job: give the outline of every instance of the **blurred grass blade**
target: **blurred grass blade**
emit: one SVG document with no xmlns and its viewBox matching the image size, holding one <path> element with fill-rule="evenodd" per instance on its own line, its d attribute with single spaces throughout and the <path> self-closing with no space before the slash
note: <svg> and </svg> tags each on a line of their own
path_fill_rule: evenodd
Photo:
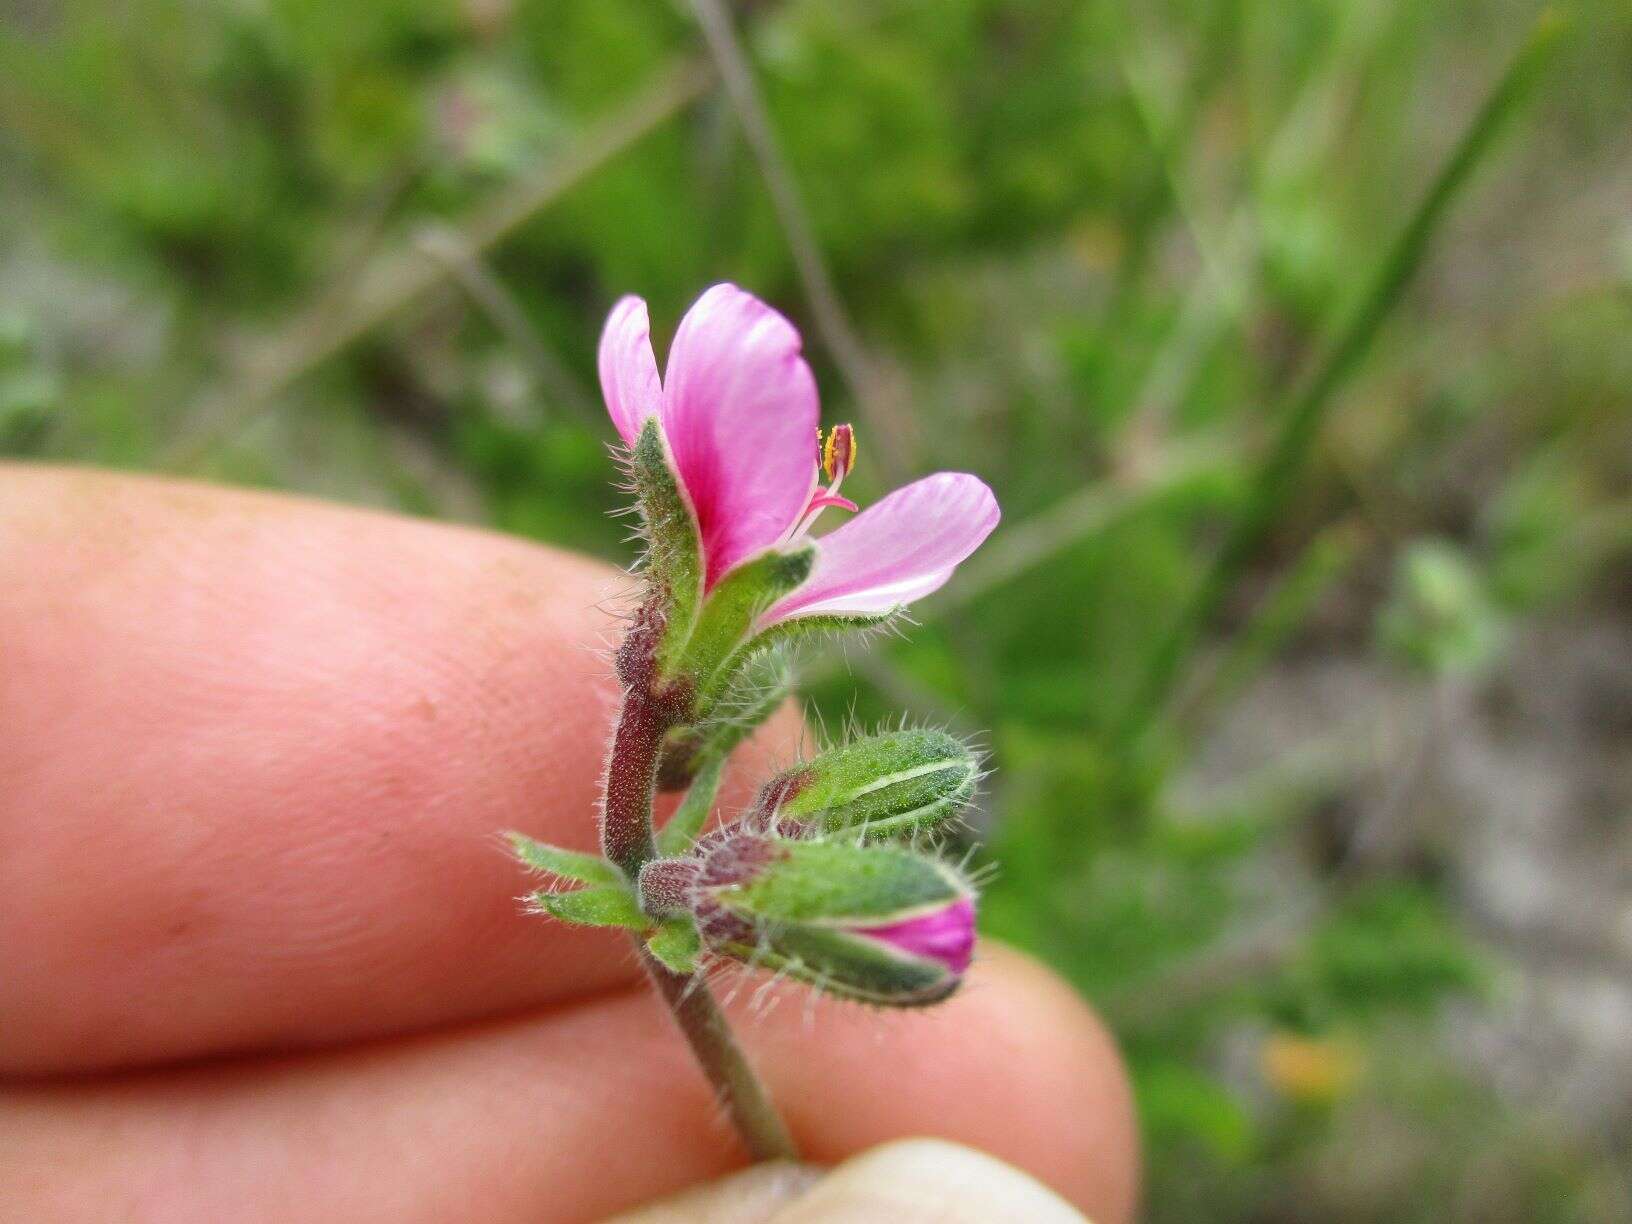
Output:
<svg viewBox="0 0 1632 1224">
<path fill-rule="evenodd" d="M 1213 97 L 1228 78 L 1233 58 L 1239 55 L 1244 0 L 1216 0 L 1199 41 L 1201 51 L 1187 78 L 1176 112 L 1168 123 L 1162 124 L 1141 84 L 1132 45 L 1135 38 L 1128 15 L 1114 6 L 1110 11 L 1121 46 L 1120 65 L 1150 146 L 1151 164 L 1125 220 L 1128 236 L 1118 261 L 1107 316 L 1112 319 L 1125 319 L 1156 248 L 1154 238 L 1158 224 L 1169 216 L 1180 199 L 1174 171 L 1188 157 Z"/>
<path fill-rule="evenodd" d="M 1177 699 L 1173 719 L 1187 733 L 1245 688 L 1305 622 L 1315 605 L 1350 569 L 1359 556 L 1367 533 L 1351 520 L 1341 521 L 1324 531 L 1308 545 L 1258 611 L 1230 644 L 1217 665 L 1201 683 Z"/>
<path fill-rule="evenodd" d="M 1355 370 L 1422 263 L 1428 245 L 1455 200 L 1512 116 L 1528 101 L 1556 46 L 1565 22 L 1551 11 L 1543 14 L 1460 139 L 1409 222 L 1387 254 L 1371 286 L 1316 372 L 1285 412 L 1274 444 L 1253 479 L 1246 509 L 1231 530 L 1222 549 L 1169 633 L 1158 644 L 1117 729 L 1116 741 L 1124 744 L 1141 738 L 1167 702 L 1179 670 L 1286 497 L 1339 390 Z"/>
</svg>

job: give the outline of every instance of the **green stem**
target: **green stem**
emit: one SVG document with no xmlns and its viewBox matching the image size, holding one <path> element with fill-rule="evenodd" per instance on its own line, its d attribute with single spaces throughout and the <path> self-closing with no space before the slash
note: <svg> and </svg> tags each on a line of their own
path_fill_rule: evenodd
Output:
<svg viewBox="0 0 1632 1224">
<path fill-rule="evenodd" d="M 699 978 L 676 974 L 657 961 L 637 937 L 643 965 L 669 1008 L 704 1073 L 755 1161 L 797 1161 L 800 1157 L 788 1129 L 771 1102 L 765 1088 L 736 1043 L 727 1021 L 710 990 Z"/>
<path fill-rule="evenodd" d="M 641 961 L 675 1019 L 708 1081 L 755 1161 L 799 1159 L 789 1132 L 769 1100 L 769 1096 L 731 1034 L 730 1028 L 710 990 L 700 978 L 673 973 L 651 956 L 641 935 L 633 936 Z M 642 866 L 656 855 L 651 809 L 663 742 L 672 721 L 660 704 L 651 698 L 644 683 L 628 686 L 614 735 L 603 800 L 601 833 L 604 853 L 635 882 Z"/>
</svg>

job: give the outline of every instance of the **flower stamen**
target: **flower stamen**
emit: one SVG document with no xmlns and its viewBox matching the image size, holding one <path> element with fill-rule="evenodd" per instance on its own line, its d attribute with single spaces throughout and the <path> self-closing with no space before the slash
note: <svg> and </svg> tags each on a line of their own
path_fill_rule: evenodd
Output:
<svg viewBox="0 0 1632 1224">
<path fill-rule="evenodd" d="M 821 450 L 823 472 L 832 483 L 832 490 L 836 490 L 839 484 L 854 466 L 856 455 L 856 443 L 853 427 L 848 424 L 839 424 L 830 431 Z"/>
<path fill-rule="evenodd" d="M 798 521 L 785 538 L 784 543 L 791 543 L 804 537 L 824 509 L 831 506 L 853 512 L 858 510 L 856 503 L 839 495 L 838 490 L 854 465 L 857 453 L 854 429 L 850 424 L 835 425 L 824 440 L 821 430 L 817 430 L 818 453 L 820 469 L 830 482 L 825 489 L 817 488 Z"/>
</svg>

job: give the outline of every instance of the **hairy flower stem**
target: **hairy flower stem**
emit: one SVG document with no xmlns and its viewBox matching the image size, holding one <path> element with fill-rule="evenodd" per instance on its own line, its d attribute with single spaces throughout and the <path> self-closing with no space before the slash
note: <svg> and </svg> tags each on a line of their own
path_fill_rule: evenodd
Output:
<svg viewBox="0 0 1632 1224">
<path fill-rule="evenodd" d="M 624 872 L 631 882 L 638 881 L 641 866 L 656 855 L 652 816 L 653 797 L 662 744 L 670 722 L 659 705 L 636 686 L 627 688 L 614 734 L 604 788 L 601 832 L 603 853 Z"/>
<path fill-rule="evenodd" d="M 759 1079 L 735 1041 L 723 1012 L 702 978 L 678 975 L 655 960 L 641 943 L 641 960 L 673 1015 L 705 1075 L 755 1161 L 797 1161 L 799 1157 L 792 1138 Z"/>
<path fill-rule="evenodd" d="M 642 962 L 679 1026 L 717 1097 L 738 1130 L 754 1160 L 797 1160 L 797 1151 L 787 1129 L 733 1037 L 722 1011 L 702 978 L 673 973 L 651 956 L 639 934 L 633 937 Z M 636 681 L 626 687 L 607 771 L 602 813 L 602 851 L 634 881 L 642 865 L 656 855 L 651 809 L 663 740 L 673 720 L 661 701 L 653 698 L 648 684 Z"/>
</svg>

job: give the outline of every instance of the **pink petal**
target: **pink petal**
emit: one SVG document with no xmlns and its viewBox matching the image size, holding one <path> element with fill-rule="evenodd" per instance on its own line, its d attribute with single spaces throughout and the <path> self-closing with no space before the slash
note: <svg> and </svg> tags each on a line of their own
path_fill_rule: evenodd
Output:
<svg viewBox="0 0 1632 1224">
<path fill-rule="evenodd" d="M 777 541 L 802 513 L 817 482 L 815 444 L 819 407 L 814 377 L 800 353 L 800 335 L 785 318 L 756 298 L 733 285 L 721 284 L 708 289 L 682 319 L 669 355 L 664 386 L 664 426 L 683 481 L 699 516 L 710 587 L 735 563 Z"/>
<path fill-rule="evenodd" d="M 646 302 L 631 295 L 622 298 L 615 304 L 605 323 L 599 344 L 598 369 L 604 397 L 613 422 L 626 443 L 633 445 L 646 418 L 660 412 L 663 400 L 657 367 L 650 342 L 650 328 Z"/>
<path fill-rule="evenodd" d="M 965 473 L 937 473 L 897 490 L 820 539 L 813 573 L 804 585 L 766 613 L 761 627 L 790 617 L 829 614 L 883 615 L 938 589 L 993 530 L 1001 517 L 994 495 L 980 479 Z"/>
<path fill-rule="evenodd" d="M 923 916 L 883 925 L 851 928 L 852 932 L 886 943 L 908 954 L 938 961 L 954 974 L 961 976 L 970 966 L 975 938 L 974 907 L 971 899 L 964 898 Z"/>
</svg>

